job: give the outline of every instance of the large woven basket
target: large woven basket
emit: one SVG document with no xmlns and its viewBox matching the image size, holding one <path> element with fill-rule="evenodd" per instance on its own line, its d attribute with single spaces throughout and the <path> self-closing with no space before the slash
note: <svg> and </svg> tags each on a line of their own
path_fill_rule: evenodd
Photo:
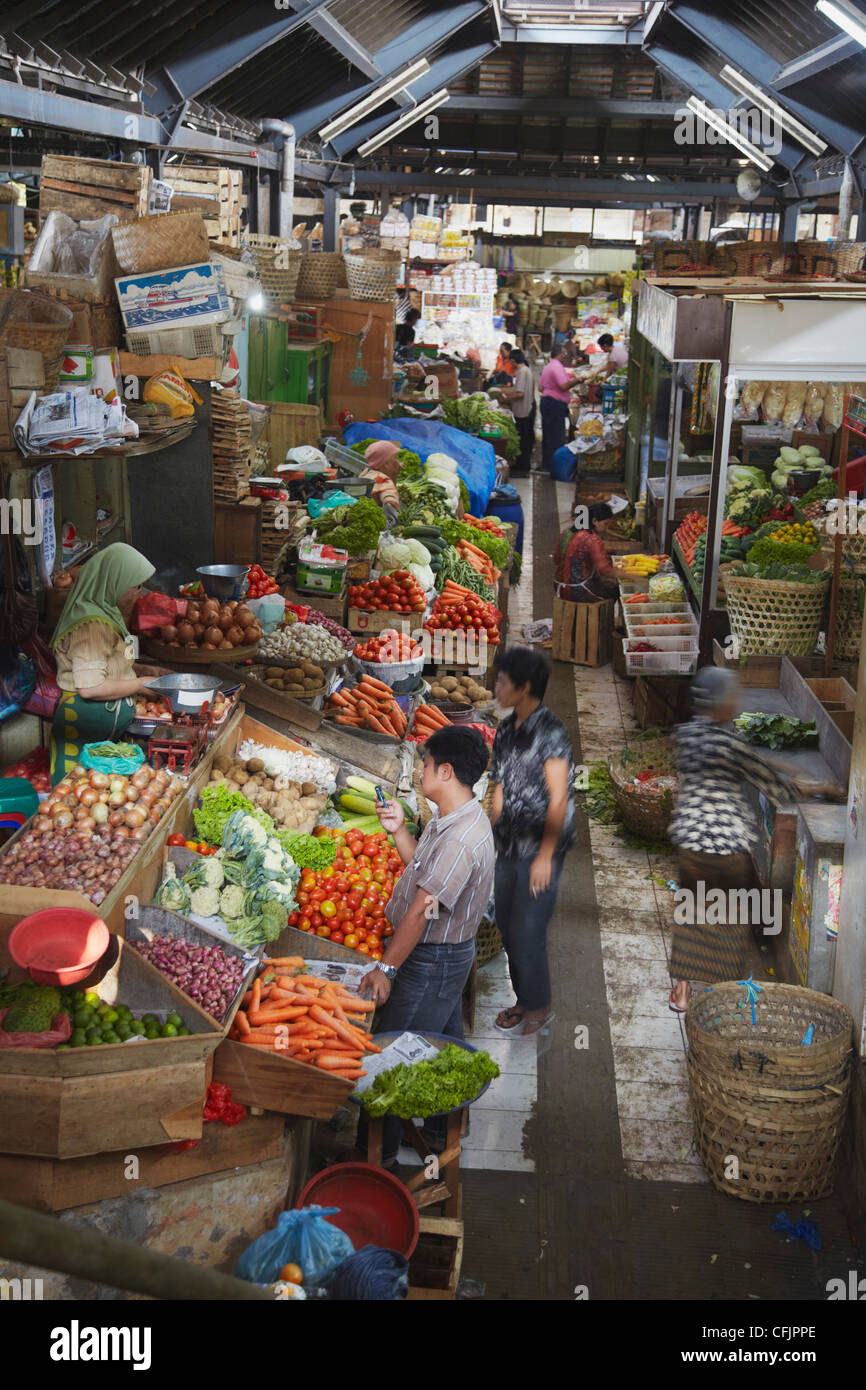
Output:
<svg viewBox="0 0 866 1390">
<path fill-rule="evenodd" d="M 798 987 L 772 983 L 761 984 L 753 1008 L 744 982 L 729 982 L 694 995 L 687 1011 L 689 1089 L 696 1147 L 711 1180 L 718 1189 L 746 1201 L 787 1203 L 815 1200 L 832 1192 L 833 1172 L 846 1115 L 852 1052 L 852 1019 L 844 1005 L 826 995 Z M 811 1025 L 812 1042 L 802 1043 Z"/>
<path fill-rule="evenodd" d="M 338 285 L 343 267 L 343 256 L 338 252 L 308 252 L 302 254 L 297 290 L 299 299 L 330 299 Z"/>
<path fill-rule="evenodd" d="M 479 967 L 484 966 L 496 957 L 504 948 L 503 940 L 498 927 L 495 922 L 485 917 L 479 926 L 476 936 L 476 962 Z"/>
<path fill-rule="evenodd" d="M 356 252 L 346 252 L 344 257 L 350 298 L 383 301 L 394 297 L 396 291 L 401 262 L 400 252 L 381 248 L 374 248 Z"/>
<path fill-rule="evenodd" d="M 638 740 L 625 748 L 609 762 L 609 771 L 619 812 L 626 828 L 636 835 L 652 840 L 663 840 L 667 838 L 668 827 L 673 813 L 675 796 L 672 789 L 653 789 L 635 783 L 635 774 L 650 767 L 673 773 L 670 740 L 666 738 Z"/>
<path fill-rule="evenodd" d="M 864 591 L 866 587 L 866 575 L 862 572 L 855 576 L 843 573 L 840 577 L 839 597 L 833 648 L 834 654 L 837 659 L 849 661 L 858 661 L 860 654 L 864 612 L 863 614 Z"/>
<path fill-rule="evenodd" d="M 73 316 L 69 308 L 56 299 L 29 291 L 0 289 L 0 343 L 13 347 L 37 351 L 42 354 L 45 389 L 50 394 L 56 388 L 63 349 L 72 328 Z"/>
<path fill-rule="evenodd" d="M 858 573 L 866 572 L 866 536 L 856 533 L 843 535 L 841 551 L 843 567 Z M 828 533 L 826 520 L 820 519 L 813 523 L 819 538 L 822 557 L 828 568 L 832 567 L 834 561 L 836 536 Z"/>
<path fill-rule="evenodd" d="M 245 241 L 253 258 L 265 298 L 276 303 L 290 303 L 296 299 L 303 253 L 298 245 L 290 240 L 270 235 L 246 233 Z"/>
<path fill-rule="evenodd" d="M 781 241 L 746 241 L 731 244 L 727 249 L 735 265 L 735 272 L 738 277 L 760 277 L 770 275 L 782 275 L 788 273 L 797 273 L 797 253 Z"/>
<path fill-rule="evenodd" d="M 848 272 L 855 272 L 863 265 L 864 243 L 847 241 L 800 241 L 795 244 L 799 273 L 812 277 L 816 276 L 838 278 Z"/>
<path fill-rule="evenodd" d="M 784 653 L 793 656 L 810 656 L 816 646 L 829 579 L 814 583 L 806 583 L 745 577 L 728 574 L 725 581 L 727 606 L 731 630 L 738 639 L 740 655 Z"/>
<path fill-rule="evenodd" d="M 118 224 L 112 228 L 112 240 L 118 265 L 123 274 L 139 274 L 204 262 L 209 257 L 209 244 L 204 220 L 200 211 L 190 210 L 145 216 L 132 221 Z"/>
</svg>

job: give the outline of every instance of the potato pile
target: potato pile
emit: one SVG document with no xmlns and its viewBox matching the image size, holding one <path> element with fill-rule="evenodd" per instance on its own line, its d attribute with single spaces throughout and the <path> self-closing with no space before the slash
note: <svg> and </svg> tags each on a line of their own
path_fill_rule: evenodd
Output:
<svg viewBox="0 0 866 1390">
<path fill-rule="evenodd" d="M 463 676 L 458 679 L 454 677 L 444 677 L 430 684 L 432 699 L 465 707 L 476 707 L 486 704 L 494 698 L 492 692 L 480 685 L 470 676 Z"/>
<path fill-rule="evenodd" d="M 321 689 L 325 682 L 325 676 L 322 668 L 310 661 L 305 659 L 290 667 L 264 667 L 263 682 L 272 688 L 294 696 L 304 696 Z"/>
<path fill-rule="evenodd" d="M 210 777 L 211 782 L 225 781 L 230 791 L 239 791 L 255 805 L 268 813 L 277 825 L 297 833 L 310 834 L 328 800 L 327 794 L 318 790 L 314 783 L 299 783 L 284 775 L 268 776 L 262 759 L 253 757 L 244 761 L 233 759 L 229 753 L 216 755 Z"/>
</svg>

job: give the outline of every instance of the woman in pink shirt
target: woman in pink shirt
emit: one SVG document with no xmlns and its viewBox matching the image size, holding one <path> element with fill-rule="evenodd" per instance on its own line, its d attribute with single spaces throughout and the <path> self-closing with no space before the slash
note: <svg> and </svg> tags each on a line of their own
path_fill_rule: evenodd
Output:
<svg viewBox="0 0 866 1390">
<path fill-rule="evenodd" d="M 541 398 L 542 444 L 542 463 L 549 470 L 554 453 L 566 443 L 566 425 L 570 389 L 578 380 L 574 373 L 567 371 L 560 359 L 563 351 L 563 344 L 555 344 L 551 350 L 550 360 L 541 373 L 539 387 Z"/>
</svg>

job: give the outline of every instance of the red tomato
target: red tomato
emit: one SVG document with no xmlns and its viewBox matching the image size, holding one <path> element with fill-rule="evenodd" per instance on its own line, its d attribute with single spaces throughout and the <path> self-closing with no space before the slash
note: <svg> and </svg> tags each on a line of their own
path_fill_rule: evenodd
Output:
<svg viewBox="0 0 866 1390">
<path fill-rule="evenodd" d="M 356 949 L 361 953 L 366 955 L 370 955 L 370 949 L 366 941 L 361 941 Z"/>
<path fill-rule="evenodd" d="M 363 854 L 371 859 L 377 854 L 377 846 L 376 841 L 371 838 L 364 841 Z"/>
<path fill-rule="evenodd" d="M 310 902 L 310 893 L 302 889 L 296 894 L 298 903 L 305 906 Z"/>
<path fill-rule="evenodd" d="M 386 922 L 383 924 L 382 933 L 383 937 L 387 938 L 393 935 L 394 931 L 393 927 L 390 923 Z"/>
<path fill-rule="evenodd" d="M 383 953 L 381 949 L 371 950 L 369 953 L 371 958 L 377 961 L 382 959 L 382 955 Z"/>
<path fill-rule="evenodd" d="M 318 929 L 323 924 L 324 920 L 323 915 L 318 911 L 313 911 L 310 915 L 310 917 L 313 928 Z"/>
<path fill-rule="evenodd" d="M 386 878 L 386 874 L 383 868 L 379 867 L 374 870 L 372 882 L 375 884 L 384 885 Z"/>
<path fill-rule="evenodd" d="M 318 887 L 310 893 L 310 899 L 311 903 L 318 904 L 325 900 L 327 893 L 323 888 Z"/>
<path fill-rule="evenodd" d="M 316 933 L 318 937 L 330 938 L 331 933 L 330 925 L 324 923 L 316 928 Z"/>
<path fill-rule="evenodd" d="M 339 931 L 331 931 L 330 940 L 339 945 L 344 945 L 344 934 Z"/>
<path fill-rule="evenodd" d="M 366 922 L 366 911 L 360 908 L 354 913 L 352 920 L 355 930 L 364 928 Z"/>
<path fill-rule="evenodd" d="M 343 894 L 349 891 L 349 884 L 345 874 L 339 874 L 334 877 L 332 885 L 333 892 Z"/>
<path fill-rule="evenodd" d="M 359 879 L 365 884 L 369 884 L 372 880 L 372 869 L 365 867 L 359 870 Z"/>
<path fill-rule="evenodd" d="M 359 943 L 359 938 L 354 932 L 345 934 L 343 944 L 350 949 L 356 949 Z"/>
<path fill-rule="evenodd" d="M 380 902 L 374 905 L 371 914 L 374 920 L 379 921 L 385 918 L 385 905 Z"/>
<path fill-rule="evenodd" d="M 360 910 L 366 914 L 369 914 L 373 905 L 373 900 L 368 897 L 364 897 L 361 902 L 360 906 Z"/>
<path fill-rule="evenodd" d="M 321 881 L 329 880 L 334 877 L 335 873 L 333 865 L 329 865 L 321 871 Z"/>
<path fill-rule="evenodd" d="M 185 837 L 181 834 L 173 834 L 168 837 L 168 844 L 171 846 L 182 846 L 186 844 Z"/>
<path fill-rule="evenodd" d="M 294 927 L 298 924 L 300 916 L 299 911 L 293 911 L 288 918 L 288 925 Z"/>
<path fill-rule="evenodd" d="M 399 854 L 391 854 L 388 859 L 387 867 L 392 873 L 397 871 L 403 867 Z"/>
<path fill-rule="evenodd" d="M 340 903 L 337 907 L 336 917 L 341 922 L 348 922 L 352 920 L 352 909 L 345 903 Z"/>
<path fill-rule="evenodd" d="M 374 950 L 381 949 L 382 943 L 378 935 L 374 933 L 369 933 L 367 939 L 367 943 L 373 951 Z"/>
</svg>

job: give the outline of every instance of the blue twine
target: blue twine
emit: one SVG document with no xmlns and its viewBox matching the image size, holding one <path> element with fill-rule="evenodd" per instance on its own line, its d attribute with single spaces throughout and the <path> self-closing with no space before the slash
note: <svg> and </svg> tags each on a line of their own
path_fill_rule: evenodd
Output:
<svg viewBox="0 0 866 1390">
<path fill-rule="evenodd" d="M 762 987 L 753 981 L 751 976 L 746 980 L 742 980 L 738 982 L 745 988 L 747 1001 L 751 1004 L 752 1026 L 756 1028 L 756 1015 L 755 1004 L 758 994 L 762 991 Z"/>
<path fill-rule="evenodd" d="M 409 1262 L 399 1253 L 368 1244 L 342 1261 L 326 1284 L 330 1299 L 346 1301 L 393 1301 L 407 1298 Z"/>
<path fill-rule="evenodd" d="M 784 1212 L 778 1215 L 772 1224 L 772 1230 L 784 1233 L 793 1239 L 803 1239 L 814 1251 L 820 1251 L 822 1247 L 822 1241 L 817 1227 L 812 1221 L 802 1220 L 795 1225 L 789 1220 Z"/>
</svg>

